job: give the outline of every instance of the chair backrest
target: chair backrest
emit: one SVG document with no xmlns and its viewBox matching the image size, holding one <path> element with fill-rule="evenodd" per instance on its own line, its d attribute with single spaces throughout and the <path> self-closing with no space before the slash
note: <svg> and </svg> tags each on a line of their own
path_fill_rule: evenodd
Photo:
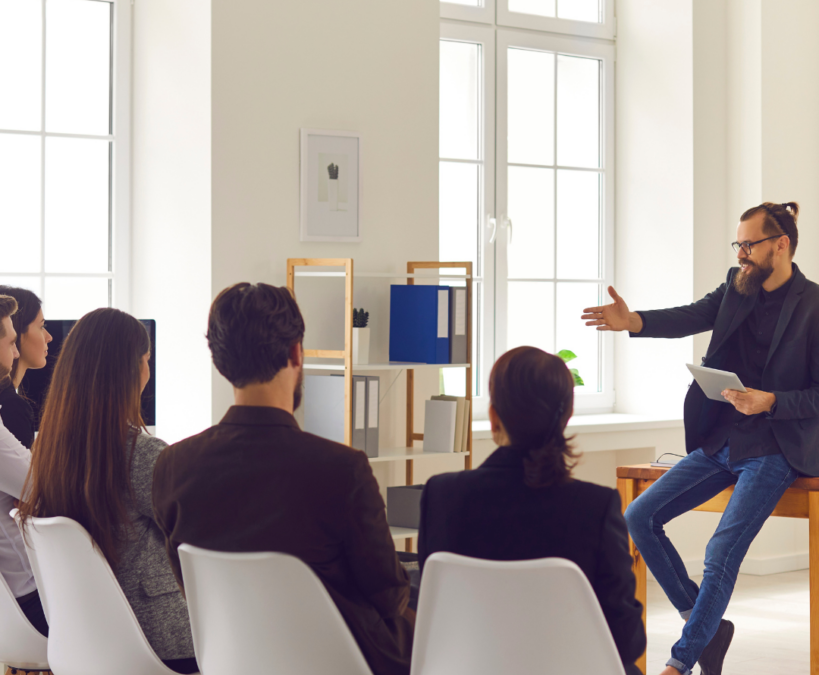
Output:
<svg viewBox="0 0 819 675">
<path fill-rule="evenodd" d="M 449 553 L 434 553 L 426 562 L 421 586 L 412 660 L 411 675 L 496 675 L 500 673 L 555 675 L 595 673 L 601 675 L 624 675 L 623 666 L 598 601 L 587 579 L 578 566 L 569 561 L 556 558 L 529 561 L 501 562 L 474 559 Z"/>
<path fill-rule="evenodd" d="M 48 660 L 52 670 L 63 675 L 108 675 L 112 672 L 122 675 L 174 675 L 156 655 L 144 635 L 133 611 L 107 561 L 93 544 L 90 536 L 80 524 L 68 518 L 32 518 L 24 534 L 27 550 L 49 623 Z M 14 514 L 19 526 L 19 514 Z"/>
<path fill-rule="evenodd" d="M 27 670 L 45 670 L 49 669 L 47 657 L 47 640 L 28 620 L 16 600 L 4 578 L 0 574 L 0 661 L 10 667 Z"/>
<path fill-rule="evenodd" d="M 296 557 L 279 553 L 223 553 L 182 544 L 179 551 L 197 661 L 203 673 L 255 672 L 263 665 L 265 671 L 279 675 L 372 675 L 370 670 L 344 620 L 325 588 L 309 567 Z"/>
</svg>

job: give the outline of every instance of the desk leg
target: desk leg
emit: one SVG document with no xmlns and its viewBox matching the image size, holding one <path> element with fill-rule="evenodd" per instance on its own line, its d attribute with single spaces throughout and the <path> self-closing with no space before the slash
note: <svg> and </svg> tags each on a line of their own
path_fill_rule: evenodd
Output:
<svg viewBox="0 0 819 675">
<path fill-rule="evenodd" d="M 808 492 L 809 504 L 809 571 L 810 605 L 810 675 L 819 675 L 819 492 Z"/>
<path fill-rule="evenodd" d="M 645 561 L 639 553 L 630 537 L 629 538 L 630 552 L 634 560 L 633 569 L 636 580 L 636 590 L 635 597 L 643 605 L 643 623 L 647 630 L 647 571 Z M 624 479 L 618 478 L 617 482 L 621 500 L 623 513 L 636 496 L 636 489 L 637 483 L 635 479 Z M 636 663 L 644 675 L 647 671 L 647 656 L 645 651 Z M 815 674 L 812 670 L 812 675 L 819 675 L 819 670 Z"/>
</svg>

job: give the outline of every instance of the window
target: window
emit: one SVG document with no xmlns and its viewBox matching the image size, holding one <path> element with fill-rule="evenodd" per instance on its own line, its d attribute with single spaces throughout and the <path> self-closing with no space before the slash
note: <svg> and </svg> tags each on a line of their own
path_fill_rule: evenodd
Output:
<svg viewBox="0 0 819 675">
<path fill-rule="evenodd" d="M 99 0 L 0 0 L 0 161 L 0 239 L 5 253 L 0 268 L 0 282 L 30 288 L 43 299 L 47 318 L 74 319 L 99 306 L 128 306 L 128 263 L 129 165 L 128 126 L 130 7 L 127 2 Z"/>
<path fill-rule="evenodd" d="M 579 356 L 572 365 L 578 368 L 586 384 L 575 391 L 577 412 L 611 412 L 614 402 L 612 336 L 585 327 L 579 318 L 582 309 L 605 301 L 607 285 L 613 281 L 613 128 L 614 44 L 610 41 L 585 39 L 589 25 L 578 31 L 579 37 L 554 34 L 573 31 L 578 20 L 608 32 L 613 22 L 601 0 L 498 0 L 497 23 L 487 27 L 443 20 L 441 29 L 440 94 L 440 259 L 474 260 L 480 281 L 476 284 L 475 379 L 476 414 L 486 410 L 486 382 L 493 360 L 506 350 L 526 343 L 553 352 L 568 348 Z M 515 12 L 511 25 L 532 29 L 524 32 L 498 26 Z"/>
</svg>

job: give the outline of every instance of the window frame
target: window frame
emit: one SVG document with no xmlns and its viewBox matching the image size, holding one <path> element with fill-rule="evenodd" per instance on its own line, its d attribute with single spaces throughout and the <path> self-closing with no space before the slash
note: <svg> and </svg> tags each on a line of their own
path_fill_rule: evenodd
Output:
<svg viewBox="0 0 819 675">
<path fill-rule="evenodd" d="M 41 139 L 40 158 L 40 272 L 11 272 L 3 276 L 18 279 L 35 279 L 39 281 L 41 300 L 47 305 L 46 278 L 104 278 L 110 280 L 109 293 L 110 306 L 129 311 L 131 302 L 130 257 L 131 205 L 130 165 L 131 161 L 131 28 L 132 13 L 130 0 L 94 0 L 106 2 L 112 6 L 113 14 L 111 29 L 111 133 L 106 135 L 78 134 L 45 131 L 46 85 L 46 0 L 40 0 L 42 7 L 41 123 L 39 131 L 26 131 L 14 129 L 0 129 L 0 134 L 37 136 Z M 109 188 L 111 270 L 107 272 L 47 272 L 45 266 L 46 235 L 45 226 L 45 197 L 46 179 L 45 153 L 46 139 L 55 137 L 106 140 L 110 143 Z M 55 316 L 55 312 L 49 312 L 53 318 L 80 318 Z"/>
<path fill-rule="evenodd" d="M 507 101 L 508 93 L 507 58 L 509 48 L 523 48 L 600 59 L 604 65 L 601 80 L 601 129 L 603 140 L 600 171 L 604 176 L 602 183 L 601 214 L 603 218 L 601 243 L 602 275 L 600 282 L 604 296 L 600 301 L 605 302 L 605 289 L 614 282 L 614 172 L 614 111 L 615 45 L 554 35 L 497 29 L 497 94 L 496 191 L 495 202 L 499 222 L 508 212 L 508 182 L 507 107 L 500 103 Z M 612 412 L 615 399 L 613 376 L 614 372 L 613 356 L 614 352 L 613 336 L 607 332 L 602 332 L 600 343 L 600 376 L 602 385 L 599 393 L 583 394 L 581 388 L 575 397 L 575 412 L 588 414 Z M 495 320 L 496 350 L 499 355 L 506 350 L 507 303 L 506 298 L 506 282 L 508 275 L 506 252 L 508 232 L 499 228 L 496 251 L 495 278 L 496 310 Z M 578 308 L 578 323 L 582 308 Z"/>
<path fill-rule="evenodd" d="M 469 6 L 456 3 L 442 1 L 440 4 L 440 18 L 490 24 L 495 24 L 496 0 L 483 0 L 482 6 L 476 7 Z M 505 2 L 509 0 L 499 0 Z"/>
<path fill-rule="evenodd" d="M 472 364 L 481 376 L 481 396 L 473 396 L 473 419 L 487 419 L 489 402 L 488 387 L 488 376 L 495 359 L 495 257 L 494 245 L 490 243 L 493 229 L 489 222 L 495 212 L 495 168 L 496 164 L 495 149 L 495 95 L 496 77 L 495 30 L 491 27 L 442 21 L 440 25 L 439 42 L 446 40 L 481 45 L 481 90 L 480 113 L 481 135 L 480 159 L 473 162 L 482 165 L 483 175 L 480 198 L 482 202 L 479 212 L 479 248 L 478 252 L 479 268 L 477 272 L 482 289 L 482 301 L 480 309 L 484 318 L 482 325 L 475 323 L 475 330 L 479 331 L 482 343 L 481 362 Z M 444 161 L 454 161 L 439 155 L 438 164 Z"/>
<path fill-rule="evenodd" d="M 604 21 L 596 24 L 588 22 L 527 14 L 516 12 L 509 10 L 509 0 L 498 0 L 497 9 L 497 23 L 499 27 L 514 28 L 520 28 L 567 35 L 612 40 L 616 37 L 616 19 L 614 13 L 614 0 L 601 0 L 603 7 L 602 14 Z"/>
</svg>

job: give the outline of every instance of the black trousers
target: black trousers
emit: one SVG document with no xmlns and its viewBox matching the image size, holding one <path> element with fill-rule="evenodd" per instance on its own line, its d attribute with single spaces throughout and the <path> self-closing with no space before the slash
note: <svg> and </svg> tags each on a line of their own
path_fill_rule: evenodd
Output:
<svg viewBox="0 0 819 675">
<path fill-rule="evenodd" d="M 180 659 L 163 660 L 163 662 L 167 667 L 176 672 L 185 675 L 189 675 L 195 673 L 199 673 L 199 668 L 195 658 L 186 658 Z"/>
<path fill-rule="evenodd" d="M 36 590 L 28 594 L 20 597 L 16 599 L 24 614 L 31 624 L 43 635 L 47 637 L 49 632 L 49 628 L 43 610 L 38 591 Z"/>
</svg>

